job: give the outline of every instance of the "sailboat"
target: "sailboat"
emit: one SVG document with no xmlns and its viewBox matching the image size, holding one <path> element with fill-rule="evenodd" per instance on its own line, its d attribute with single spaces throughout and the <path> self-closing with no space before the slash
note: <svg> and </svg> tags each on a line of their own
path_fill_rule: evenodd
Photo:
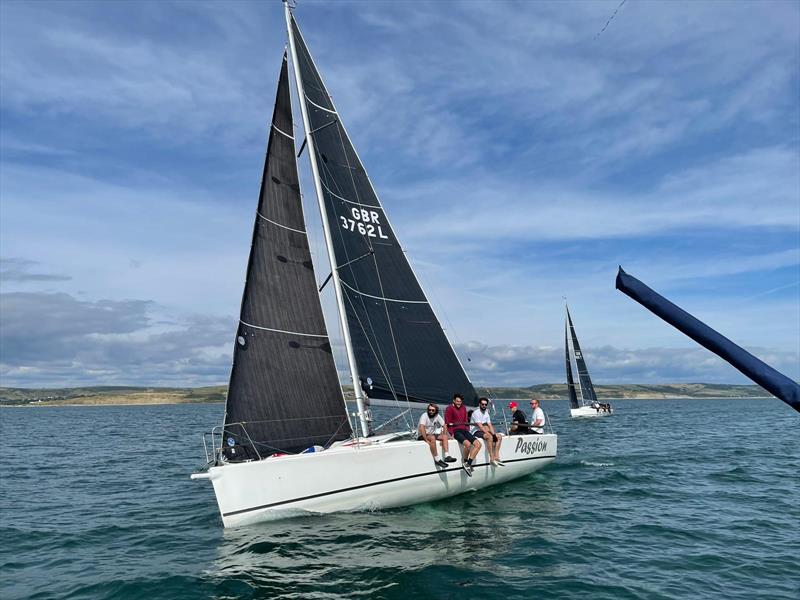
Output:
<svg viewBox="0 0 800 600">
<path fill-rule="evenodd" d="M 369 405 L 384 402 L 398 407 L 400 417 L 408 417 L 413 407 L 448 403 L 455 391 L 462 393 L 466 406 L 476 406 L 478 396 L 418 281 L 301 34 L 291 6 L 284 4 L 289 47 L 283 56 L 256 214 L 223 423 L 204 436 L 207 464 L 190 477 L 212 482 L 223 524 L 228 527 L 301 514 L 391 508 L 436 500 L 520 478 L 555 460 L 558 436 L 552 433 L 513 436 L 502 445 L 500 465 L 492 464 L 484 446 L 470 470 L 455 462 L 444 467 L 434 463 L 427 443 L 417 440 L 413 419 L 404 431 L 374 435 Z M 308 154 L 331 273 L 319 288 L 305 224 L 296 160 L 306 148 Z M 332 285 L 357 410 L 350 414 L 338 377 L 319 294 L 328 282 Z M 290 60 L 306 134 L 297 151 L 289 79 Z M 457 441 L 449 440 L 448 455 L 462 457 Z"/>
<path fill-rule="evenodd" d="M 565 344 L 567 385 L 570 404 L 570 417 L 589 417 L 606 416 L 613 412 L 610 404 L 599 402 L 596 395 L 571 317 L 568 306 L 565 306 L 566 313 L 565 324 Z M 577 381 L 573 375 L 573 363 L 577 374 Z"/>
</svg>

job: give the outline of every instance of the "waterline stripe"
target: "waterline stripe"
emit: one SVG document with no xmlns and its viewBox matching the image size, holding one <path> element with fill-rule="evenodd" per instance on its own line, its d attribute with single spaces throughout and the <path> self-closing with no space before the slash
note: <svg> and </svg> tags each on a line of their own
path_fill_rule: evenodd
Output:
<svg viewBox="0 0 800 600">
<path fill-rule="evenodd" d="M 310 495 L 283 501 L 276 502 L 245 509 L 223 513 L 223 517 L 233 516 L 239 514 L 273 507 L 277 506 L 330 495 L 401 481 L 443 473 L 449 471 L 457 471 L 462 469 L 462 467 L 456 467 L 443 469 L 385 480 L 377 482 L 348 487 L 337 490 Z M 542 456 L 504 460 L 503 463 L 519 462 L 533 460 L 556 458 L 556 455 Z M 472 465 L 475 467 L 489 466 L 489 463 Z"/>
<path fill-rule="evenodd" d="M 309 337 L 326 338 L 329 337 L 325 334 L 311 334 L 270 328 L 258 326 L 248 323 L 240 319 L 240 323 L 246 326 L 254 329 L 288 334 Z"/>
</svg>

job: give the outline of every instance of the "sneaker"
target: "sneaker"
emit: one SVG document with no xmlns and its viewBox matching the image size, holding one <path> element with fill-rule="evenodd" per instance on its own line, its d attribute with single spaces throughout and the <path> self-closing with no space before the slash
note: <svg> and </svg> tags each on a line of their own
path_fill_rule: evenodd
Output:
<svg viewBox="0 0 800 600">
<path fill-rule="evenodd" d="M 506 466 L 505 463 L 500 460 L 497 460 L 496 462 L 497 466 L 501 466 L 502 467 Z"/>
<path fill-rule="evenodd" d="M 491 461 L 490 459 L 490 464 L 495 467 L 499 465 L 499 461 L 492 459 Z"/>
<path fill-rule="evenodd" d="M 462 463 L 462 468 L 469 477 L 473 476 L 472 475 L 472 469 L 468 464 L 464 463 L 463 465 Z"/>
<path fill-rule="evenodd" d="M 446 456 L 444 460 L 448 463 L 452 463 L 457 462 L 457 458 L 456 460 L 455 458 L 450 456 Z"/>
<path fill-rule="evenodd" d="M 441 460 L 436 460 L 435 463 L 438 467 L 445 468 L 447 468 L 448 464 L 445 461 Z"/>
</svg>

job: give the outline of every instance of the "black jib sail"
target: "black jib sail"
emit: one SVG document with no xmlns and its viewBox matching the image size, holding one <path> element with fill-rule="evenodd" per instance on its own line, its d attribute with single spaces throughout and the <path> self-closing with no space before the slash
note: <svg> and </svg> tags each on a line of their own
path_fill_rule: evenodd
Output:
<svg viewBox="0 0 800 600">
<path fill-rule="evenodd" d="M 312 138 L 327 220 L 330 228 L 353 350 L 361 381 L 367 383 L 367 393 L 372 398 L 390 399 L 395 398 L 423 402 L 447 402 L 455 391 L 463 393 L 467 404 L 475 404 L 476 394 L 417 280 L 360 160 L 346 132 L 293 17 L 291 27 L 297 51 L 297 66 L 304 90 L 310 129 L 305 135 Z"/>
<path fill-rule="evenodd" d="M 580 383 L 583 404 L 591 404 L 597 402 L 596 394 L 589 374 L 588 369 L 579 344 L 575 329 L 567 308 L 567 321 L 571 336 L 577 371 Z"/>
<path fill-rule="evenodd" d="M 800 385 L 754 356 L 662 296 L 634 277 L 628 274 L 620 267 L 616 279 L 616 288 L 624 293 L 701 345 L 719 356 L 756 383 L 800 412 Z"/>
<path fill-rule="evenodd" d="M 351 431 L 323 317 L 305 227 L 298 180 L 286 55 L 284 53 L 273 118 L 271 125 L 244 291 L 225 415 L 225 445 L 244 447 L 236 456 L 245 458 L 272 454 L 277 451 L 293 452 L 347 438 Z"/>
<path fill-rule="evenodd" d="M 575 388 L 570 354 L 568 337 L 568 325 L 565 323 L 565 348 L 566 370 L 567 384 L 570 406 L 573 410 L 579 408 L 579 404 Z"/>
</svg>

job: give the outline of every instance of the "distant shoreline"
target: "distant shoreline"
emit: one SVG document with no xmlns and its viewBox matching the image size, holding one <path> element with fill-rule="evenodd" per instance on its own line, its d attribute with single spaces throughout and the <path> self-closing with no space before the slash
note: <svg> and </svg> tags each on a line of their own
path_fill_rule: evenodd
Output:
<svg viewBox="0 0 800 600">
<path fill-rule="evenodd" d="M 23 404 L 0 404 L 0 409 L 7 408 L 13 408 L 78 407 L 83 408 L 87 407 L 152 406 L 192 405 L 201 405 L 224 404 L 224 402 L 218 401 L 188 402 L 169 402 L 155 401 L 153 402 L 105 402 L 83 403 L 55 402 L 34 402 Z M 707 400 L 766 400 L 775 399 L 774 397 L 758 396 L 700 397 L 673 396 L 669 397 L 653 397 L 649 398 L 639 397 L 617 398 L 602 398 L 606 401 L 618 401 L 639 400 L 643 401 L 686 400 L 702 401 Z M 568 398 L 543 398 L 542 402 L 566 402 Z M 502 404 L 506 399 L 496 399 L 495 403 Z M 347 399 L 353 402 L 355 400 Z"/>
<path fill-rule="evenodd" d="M 32 389 L 28 388 L 0 388 L 0 407 L 59 406 L 141 406 L 183 404 L 201 404 L 224 403 L 227 393 L 227 386 L 215 386 L 196 388 L 156 388 L 109 386 L 95 386 L 97 387 Z M 756 400 L 774 397 L 756 385 L 690 384 L 651 384 L 599 385 L 595 387 L 599 401 L 612 401 L 630 399 L 654 401 L 661 400 L 741 399 Z M 524 388 L 506 387 L 477 388 L 477 393 L 494 399 L 498 402 L 536 397 L 546 401 L 567 401 L 566 384 L 541 384 Z M 353 399 L 352 387 L 344 386 L 345 396 L 349 401 Z"/>
</svg>

